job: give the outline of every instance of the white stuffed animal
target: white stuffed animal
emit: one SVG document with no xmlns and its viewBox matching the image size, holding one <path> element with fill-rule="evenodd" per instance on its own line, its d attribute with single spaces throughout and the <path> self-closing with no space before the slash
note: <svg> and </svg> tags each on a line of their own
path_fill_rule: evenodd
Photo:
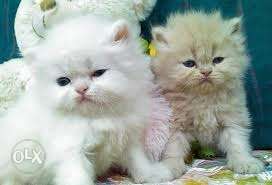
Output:
<svg viewBox="0 0 272 185">
<path fill-rule="evenodd" d="M 24 92 L 27 87 L 27 84 L 29 84 L 31 77 L 29 70 L 26 67 L 22 61 L 22 59 L 14 59 L 7 62 L 5 63 L 0 65 L 0 116 L 11 106 L 20 95 L 23 91 Z"/>
<path fill-rule="evenodd" d="M 79 14 L 95 14 L 95 15 L 111 17 L 113 19 L 125 19 L 129 21 L 135 30 L 135 34 L 139 35 L 140 29 L 139 21 L 144 20 L 150 13 L 156 3 L 156 0 L 22 0 L 18 9 L 15 21 L 15 33 L 20 51 L 23 52 L 39 43 L 40 40 L 44 39 L 46 30 L 51 27 L 59 21 L 65 20 L 67 18 Z M 31 78 L 30 74 L 22 59 L 19 59 L 15 61 L 12 60 L 0 65 L 0 115 L 4 113 L 16 100 L 24 90 L 28 82 Z"/>
<path fill-rule="evenodd" d="M 34 45 L 43 38 L 46 31 L 46 28 L 50 27 L 56 23 L 76 14 L 93 14 L 101 16 L 105 16 L 109 17 L 113 19 L 125 19 L 129 21 L 133 27 L 136 34 L 140 34 L 140 29 L 139 22 L 145 19 L 149 14 L 153 8 L 157 0 L 22 0 L 17 12 L 15 23 L 15 31 L 18 44 L 19 47 L 22 52 L 26 49 Z"/>
</svg>

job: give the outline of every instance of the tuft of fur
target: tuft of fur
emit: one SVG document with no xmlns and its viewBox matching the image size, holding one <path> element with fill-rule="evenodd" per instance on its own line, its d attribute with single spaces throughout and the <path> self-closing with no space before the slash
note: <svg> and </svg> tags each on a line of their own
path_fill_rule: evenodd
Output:
<svg viewBox="0 0 272 185">
<path fill-rule="evenodd" d="M 156 81 L 163 90 L 165 96 L 170 102 L 173 112 L 173 125 L 171 129 L 171 136 L 164 157 L 164 162 L 173 169 L 173 174 L 178 177 L 184 170 L 184 159 L 190 149 L 190 141 L 197 140 L 203 145 L 208 145 L 216 147 L 227 154 L 228 166 L 236 172 L 243 173 L 255 173 L 263 170 L 263 164 L 259 161 L 251 156 L 251 150 L 249 142 L 250 130 L 250 117 L 247 109 L 245 91 L 243 85 L 243 78 L 249 64 L 249 59 L 245 47 L 245 40 L 241 28 L 241 17 L 224 20 L 219 13 L 188 12 L 182 15 L 180 14 L 172 15 L 168 20 L 166 26 L 153 28 L 153 41 L 158 49 L 158 55 L 152 63 L 152 69 L 156 77 Z M 216 57 L 223 57 L 219 63 L 213 62 Z M 191 65 L 193 60 L 193 66 L 186 68 L 186 62 Z"/>
<path fill-rule="evenodd" d="M 139 48 L 136 40 L 132 35 L 127 23 L 123 21 L 114 22 L 96 17 L 85 16 L 72 19 L 58 25 L 48 32 L 47 38 L 39 45 L 24 53 L 25 59 L 32 74 L 32 83 L 25 94 L 18 102 L 15 107 L 9 109 L 5 117 L 1 118 L 0 133 L 0 143 L 2 151 L 0 155 L 0 165 L 1 169 L 0 184 L 43 184 L 68 185 L 89 185 L 94 184 L 97 175 L 103 174 L 113 165 L 118 165 L 127 170 L 136 182 L 158 182 L 173 179 L 170 171 L 161 163 L 151 163 L 145 154 L 142 141 L 144 128 L 150 121 L 151 97 L 149 90 L 152 85 L 152 74 L 149 69 L 147 58 Z M 24 139 L 31 139 L 40 143 L 45 150 L 46 159 L 44 168 L 34 174 L 25 174 L 15 168 L 10 158 L 13 145 Z M 70 79 L 66 85 L 59 85 L 60 79 L 64 77 Z M 98 71 L 104 69 L 104 73 Z"/>
<path fill-rule="evenodd" d="M 145 150 L 147 154 L 152 161 L 160 161 L 162 157 L 162 155 L 167 143 L 170 136 L 170 130 L 169 130 L 172 117 L 172 111 L 170 107 L 169 103 L 161 93 L 161 90 L 157 87 L 153 90 L 152 95 L 152 105 L 151 120 L 150 122 L 145 129 L 145 136 L 144 138 Z"/>
</svg>

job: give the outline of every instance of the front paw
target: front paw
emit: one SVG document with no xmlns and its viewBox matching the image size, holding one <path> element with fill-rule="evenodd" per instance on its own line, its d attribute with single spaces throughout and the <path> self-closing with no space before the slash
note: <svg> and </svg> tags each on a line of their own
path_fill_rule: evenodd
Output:
<svg viewBox="0 0 272 185">
<path fill-rule="evenodd" d="M 95 183 L 94 182 L 86 181 L 82 182 L 84 181 L 79 182 L 81 181 L 74 182 L 70 181 L 68 182 L 65 181 L 65 182 L 56 183 L 55 185 L 95 185 Z"/>
<path fill-rule="evenodd" d="M 74 178 L 72 174 L 70 177 L 63 178 L 61 179 L 59 178 L 55 179 L 55 183 L 52 184 L 56 185 L 95 185 L 94 181 L 90 180 L 92 179 L 86 178 Z"/>
<path fill-rule="evenodd" d="M 148 170 L 146 170 L 143 174 L 143 171 L 140 172 L 142 173 L 135 173 L 133 176 L 134 181 L 137 183 L 155 183 L 166 182 L 174 179 L 174 178 L 170 170 L 165 166 L 161 163 L 157 163 L 159 164 L 155 164 Z"/>
<path fill-rule="evenodd" d="M 244 157 L 242 156 L 234 159 L 230 159 L 228 162 L 228 167 L 234 171 L 234 172 L 239 173 L 246 174 L 246 173 L 250 174 L 259 173 L 263 171 L 264 169 L 264 163 L 259 160 L 253 157 L 249 156 L 250 157 Z"/>
<path fill-rule="evenodd" d="M 5 180 L 4 183 L 3 181 L 1 185 L 19 185 L 24 183 L 22 182 L 20 183 L 12 180 Z"/>
<path fill-rule="evenodd" d="M 174 178 L 178 178 L 182 176 L 185 172 L 186 170 L 186 166 L 184 161 L 181 157 L 179 158 L 171 158 L 165 159 L 162 161 L 165 165 L 171 172 Z"/>
</svg>

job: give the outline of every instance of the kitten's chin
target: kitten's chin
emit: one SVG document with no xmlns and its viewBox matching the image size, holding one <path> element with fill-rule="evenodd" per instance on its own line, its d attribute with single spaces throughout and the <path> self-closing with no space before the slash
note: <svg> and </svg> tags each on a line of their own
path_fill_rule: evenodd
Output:
<svg viewBox="0 0 272 185">
<path fill-rule="evenodd" d="M 75 98 L 76 103 L 79 104 L 85 104 L 93 102 L 91 101 L 93 100 L 89 98 L 84 96 L 80 96 L 80 97 Z"/>
<path fill-rule="evenodd" d="M 217 82 L 216 80 L 208 79 L 206 80 L 198 80 L 200 81 L 196 84 L 195 85 L 192 89 L 196 94 L 201 94 L 205 95 L 206 94 L 210 94 L 215 93 L 227 88 L 226 84 Z"/>
<path fill-rule="evenodd" d="M 198 87 L 194 90 L 197 92 L 201 94 L 209 94 L 214 92 L 218 90 L 217 89 L 215 85 L 211 82 L 210 82 L 206 81 L 208 82 L 203 82 L 197 86 Z"/>
</svg>

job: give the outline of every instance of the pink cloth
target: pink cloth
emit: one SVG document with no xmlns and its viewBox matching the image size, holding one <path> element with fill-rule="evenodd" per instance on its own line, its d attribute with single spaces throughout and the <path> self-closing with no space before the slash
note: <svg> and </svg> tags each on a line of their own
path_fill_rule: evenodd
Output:
<svg viewBox="0 0 272 185">
<path fill-rule="evenodd" d="M 170 132 L 169 130 L 172 116 L 172 112 L 168 102 L 167 101 L 161 94 L 161 93 L 160 89 L 156 88 L 152 93 L 152 99 L 153 97 L 152 106 L 152 110 L 151 121 L 145 131 L 145 149 L 149 158 L 154 161 L 159 161 L 161 158 L 163 152 L 170 136 Z"/>
</svg>

